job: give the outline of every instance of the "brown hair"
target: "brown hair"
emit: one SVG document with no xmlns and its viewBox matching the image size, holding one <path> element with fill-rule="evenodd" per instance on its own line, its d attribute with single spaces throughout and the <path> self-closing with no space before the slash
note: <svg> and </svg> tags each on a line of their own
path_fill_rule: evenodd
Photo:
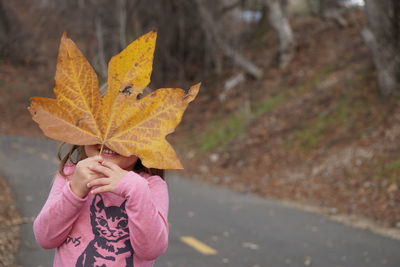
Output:
<svg viewBox="0 0 400 267">
<path fill-rule="evenodd" d="M 64 155 L 62 155 L 62 150 L 63 146 L 67 143 L 61 143 L 59 147 L 57 155 L 60 162 L 59 165 L 59 172 L 62 176 L 66 177 L 67 176 L 64 172 L 64 168 L 67 163 L 68 162 L 72 162 L 70 163 L 76 164 L 81 160 L 82 160 L 88 157 L 87 156 L 84 150 L 84 146 L 74 145 L 71 146 L 68 152 Z M 156 175 L 160 176 L 163 180 L 165 180 L 164 175 L 164 170 L 151 168 L 148 168 L 143 165 L 140 159 L 141 158 L 138 158 L 132 170 L 133 171 L 138 172 L 136 173 L 144 172 L 150 175 Z"/>
</svg>

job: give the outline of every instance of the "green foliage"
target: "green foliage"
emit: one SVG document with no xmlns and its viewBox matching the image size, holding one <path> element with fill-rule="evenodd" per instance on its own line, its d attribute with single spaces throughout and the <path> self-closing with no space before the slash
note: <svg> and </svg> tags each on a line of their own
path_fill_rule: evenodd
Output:
<svg viewBox="0 0 400 267">
<path fill-rule="evenodd" d="M 231 116 L 218 118 L 207 127 L 200 139 L 199 149 L 206 151 L 225 146 L 244 133 L 250 122 L 255 119 L 308 91 L 315 87 L 335 70 L 337 62 L 333 61 L 320 70 L 316 75 L 305 84 L 291 90 L 286 90 L 279 94 L 273 95 L 261 102 L 254 105 L 250 114 L 244 109 L 239 111 Z M 354 111 L 365 107 L 359 102 L 354 102 L 350 97 L 344 96 L 335 104 L 334 109 L 330 112 L 321 114 L 315 119 L 304 123 L 300 130 L 296 132 L 292 138 L 286 145 L 290 147 L 297 144 L 307 151 L 316 147 L 331 132 L 342 127 L 347 127 L 353 123 L 356 118 Z M 364 78 L 360 76 L 360 81 Z"/>
<path fill-rule="evenodd" d="M 400 159 L 397 159 L 387 164 L 387 166 L 383 166 L 381 171 L 378 174 L 380 178 L 387 178 L 394 181 L 400 179 Z"/>
<path fill-rule="evenodd" d="M 390 163 L 387 169 L 390 170 L 394 170 L 399 169 L 400 171 L 400 159 L 398 159 Z"/>
<path fill-rule="evenodd" d="M 288 97 L 282 94 L 280 95 L 275 95 L 268 98 L 268 99 L 261 103 L 255 106 L 254 111 L 254 116 L 258 117 L 259 116 L 275 108 L 282 103 L 286 102 L 288 99 Z"/>
<path fill-rule="evenodd" d="M 237 137 L 243 133 L 247 125 L 248 120 L 244 114 L 244 112 L 240 112 L 235 114 L 229 118 L 222 120 L 218 120 L 213 122 L 211 126 L 207 128 L 205 132 L 201 138 L 200 148 L 203 150 L 209 150 L 213 149 L 217 147 L 223 147 L 228 144 Z"/>
<path fill-rule="evenodd" d="M 320 115 L 315 121 L 309 122 L 304 125 L 302 130 L 296 133 L 294 137 L 288 145 L 289 147 L 293 145 L 293 141 L 299 143 L 304 150 L 308 151 L 312 149 L 317 146 L 326 134 L 327 134 L 330 127 L 329 120 L 324 115 Z"/>
<path fill-rule="evenodd" d="M 304 123 L 298 131 L 296 131 L 289 141 L 285 145 L 287 148 L 297 144 L 306 152 L 316 148 L 323 140 L 336 131 L 342 131 L 350 128 L 356 125 L 357 118 L 361 112 L 365 112 L 367 108 L 365 103 L 361 100 L 354 99 L 348 96 L 343 96 L 333 105 L 335 105 L 330 111 L 319 114 L 316 118 Z M 357 127 L 354 132 L 350 133 L 357 136 L 362 133 L 356 131 Z"/>
<path fill-rule="evenodd" d="M 315 75 L 306 86 L 300 86 L 292 90 L 289 90 L 269 97 L 260 103 L 254 105 L 250 114 L 248 110 L 243 109 L 232 115 L 227 117 L 216 118 L 205 130 L 204 134 L 201 136 L 199 145 L 200 149 L 206 151 L 214 149 L 218 147 L 224 147 L 234 140 L 236 138 L 244 133 L 247 126 L 253 120 L 287 102 L 310 89 L 317 84 L 333 71 L 337 63 L 334 62 L 329 64 Z M 315 126 L 310 125 L 309 133 L 304 133 L 300 139 L 304 139 L 300 142 L 307 146 L 319 143 L 320 139 L 318 136 L 322 136 L 325 128 L 327 128 L 323 118 L 316 129 L 312 128 Z"/>
<path fill-rule="evenodd" d="M 333 72 L 337 66 L 337 62 L 336 61 L 332 61 L 332 62 L 328 64 L 318 72 L 317 73 L 313 79 L 312 78 L 311 85 L 313 86 L 317 85 Z"/>
<path fill-rule="evenodd" d="M 246 128 L 252 120 L 257 118 L 267 112 L 278 107 L 280 105 L 285 102 L 289 99 L 286 95 L 282 94 L 278 95 L 275 95 L 268 98 L 264 101 L 259 104 L 255 105 L 252 112 L 246 107 L 234 114 L 230 116 L 223 118 L 218 118 L 208 126 L 200 140 L 200 149 L 205 151 L 214 149 L 218 147 L 224 147 L 234 140 L 236 138 L 244 133 Z"/>
</svg>

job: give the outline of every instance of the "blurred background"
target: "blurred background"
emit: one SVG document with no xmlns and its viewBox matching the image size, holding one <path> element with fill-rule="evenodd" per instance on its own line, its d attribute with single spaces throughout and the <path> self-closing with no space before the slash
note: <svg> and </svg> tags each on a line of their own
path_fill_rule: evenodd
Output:
<svg viewBox="0 0 400 267">
<path fill-rule="evenodd" d="M 202 82 L 201 93 L 188 109 L 178 130 L 168 138 L 179 153 L 188 173 L 192 178 L 227 187 L 236 191 L 253 193 L 263 197 L 283 199 L 327 208 L 330 214 L 352 214 L 364 217 L 385 227 L 400 228 L 400 98 L 400 2 L 392 0 L 197 0 L 119 0 L 113 1 L 95 0 L 0 0 L 0 135 L 10 135 L 44 137 L 26 109 L 32 96 L 53 96 L 55 68 L 59 42 L 63 31 L 74 40 L 97 72 L 100 84 L 106 81 L 108 61 L 128 44 L 149 30 L 157 30 L 158 36 L 150 88 L 171 87 L 187 88 L 194 83 Z"/>
</svg>

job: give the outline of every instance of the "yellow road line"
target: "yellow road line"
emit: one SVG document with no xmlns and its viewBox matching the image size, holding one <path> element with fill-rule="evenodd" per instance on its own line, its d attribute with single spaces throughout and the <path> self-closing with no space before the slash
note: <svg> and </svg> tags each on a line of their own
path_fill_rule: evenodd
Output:
<svg viewBox="0 0 400 267">
<path fill-rule="evenodd" d="M 180 237 L 181 241 L 192 247 L 198 251 L 204 254 L 208 255 L 213 254 L 217 254 L 217 251 L 193 237 L 189 236 L 184 236 Z"/>
<path fill-rule="evenodd" d="M 25 147 L 25 150 L 29 153 L 35 153 L 35 148 L 31 147 Z"/>
<path fill-rule="evenodd" d="M 44 153 L 40 153 L 40 157 L 45 160 L 49 160 L 50 159 L 48 154 Z"/>
<path fill-rule="evenodd" d="M 15 149 L 21 149 L 21 144 L 16 142 L 12 142 L 14 143 L 11 143 L 11 146 Z"/>
</svg>

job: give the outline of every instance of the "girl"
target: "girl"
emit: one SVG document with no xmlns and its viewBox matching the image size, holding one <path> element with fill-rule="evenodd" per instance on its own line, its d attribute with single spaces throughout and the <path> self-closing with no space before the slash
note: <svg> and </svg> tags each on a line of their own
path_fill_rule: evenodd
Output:
<svg viewBox="0 0 400 267">
<path fill-rule="evenodd" d="M 105 147 L 99 156 L 100 145 L 86 145 L 84 146 L 74 146 L 61 161 L 59 172 L 56 176 L 48 198 L 44 206 L 34 221 L 33 228 L 36 239 L 40 246 L 46 249 L 56 248 L 54 266 L 60 267 L 81 266 L 133 266 L 138 267 L 153 266 L 154 260 L 167 250 L 169 229 L 167 220 L 169 199 L 167 185 L 163 178 L 163 171 L 145 168 L 136 156 L 125 157 Z"/>
</svg>

